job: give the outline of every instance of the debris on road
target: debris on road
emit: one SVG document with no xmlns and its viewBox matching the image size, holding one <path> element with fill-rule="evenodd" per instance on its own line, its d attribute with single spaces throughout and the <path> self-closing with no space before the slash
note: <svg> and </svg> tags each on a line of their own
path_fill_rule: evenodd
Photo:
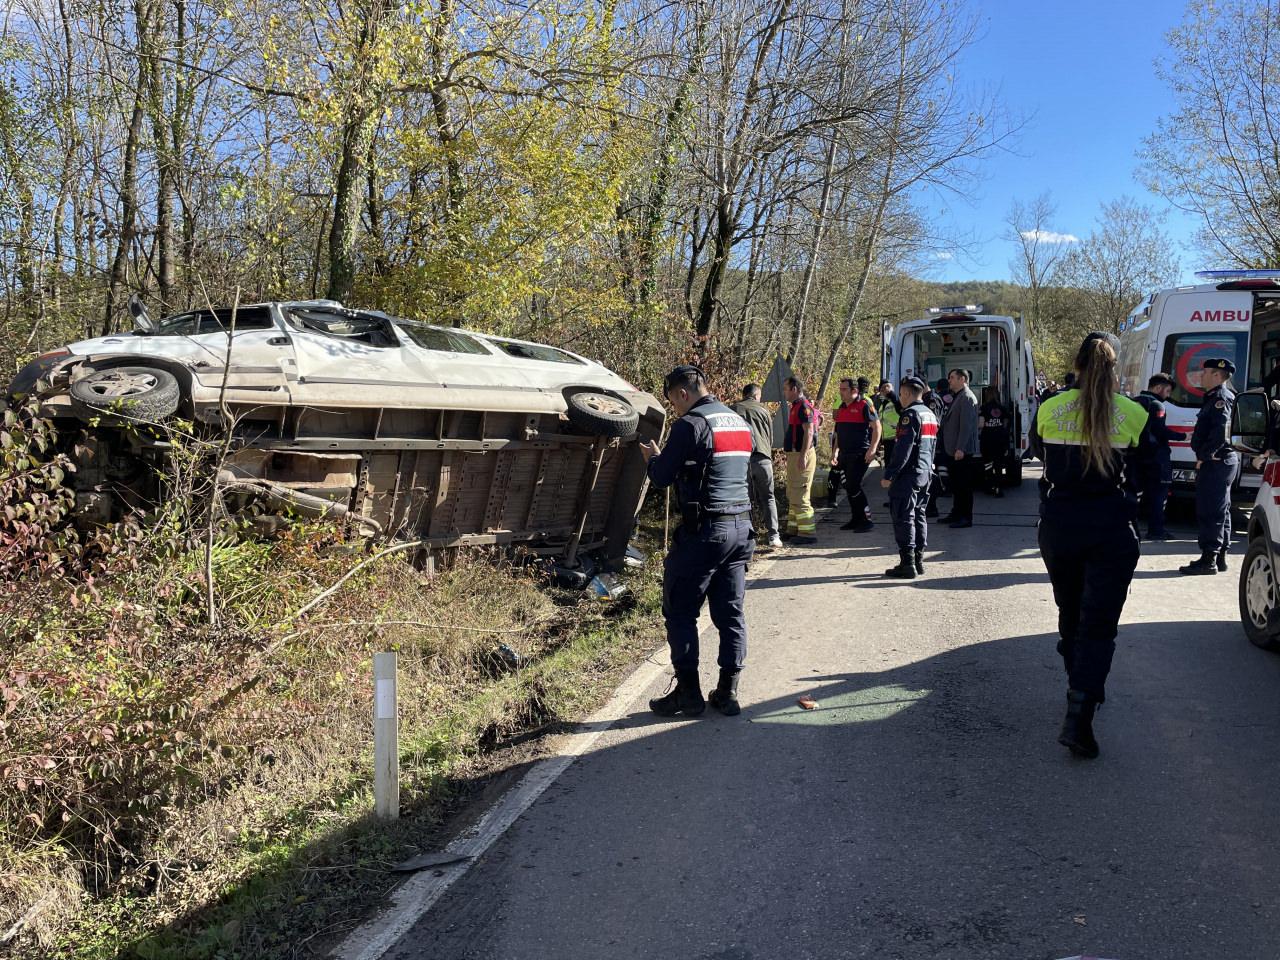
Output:
<svg viewBox="0 0 1280 960">
<path fill-rule="evenodd" d="M 806 710 L 813 710 L 817 708 L 817 701 L 806 695 L 799 698 L 797 702 L 799 706 Z"/>
<path fill-rule="evenodd" d="M 472 860 L 471 856 L 441 852 L 418 855 L 396 864 L 391 869 L 395 872 L 414 872 L 425 869 L 442 867 Z"/>
</svg>

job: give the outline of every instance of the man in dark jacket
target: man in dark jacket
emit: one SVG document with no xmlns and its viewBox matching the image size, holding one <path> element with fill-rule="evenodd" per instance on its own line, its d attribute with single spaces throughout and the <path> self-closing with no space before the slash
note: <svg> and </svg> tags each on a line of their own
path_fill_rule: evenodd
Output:
<svg viewBox="0 0 1280 960">
<path fill-rule="evenodd" d="M 1150 378 L 1147 388 L 1134 399 L 1148 412 L 1148 419 L 1140 440 L 1135 461 L 1138 489 L 1141 496 L 1143 512 L 1147 514 L 1147 540 L 1169 540 L 1165 527 L 1165 509 L 1172 478 L 1170 441 L 1176 435 L 1168 428 L 1165 405 L 1175 387 L 1175 381 L 1168 373 L 1159 372 Z"/>
<path fill-rule="evenodd" d="M 958 368 L 950 371 L 948 377 L 953 399 L 941 424 L 940 436 L 943 449 L 948 458 L 948 471 L 954 499 L 951 514 L 941 521 L 955 528 L 972 527 L 974 490 L 977 481 L 976 468 L 980 468 L 979 413 L 977 400 L 969 387 L 968 371 Z"/>
<path fill-rule="evenodd" d="M 1231 518 L 1230 487 L 1238 465 L 1238 456 L 1230 442 L 1230 427 L 1235 397 L 1228 384 L 1235 371 L 1234 363 L 1228 358 L 1205 359 L 1201 376 L 1201 386 L 1206 390 L 1191 439 L 1191 447 L 1197 459 L 1195 498 L 1200 558 L 1179 568 L 1180 573 L 1194 575 L 1211 575 L 1228 570 L 1227 557 L 1231 541 Z"/>
<path fill-rule="evenodd" d="M 772 454 L 773 422 L 773 413 L 760 402 L 761 388 L 755 384 L 746 384 L 742 391 L 742 399 L 730 408 L 745 420 L 751 429 L 753 440 L 753 447 L 748 466 L 749 491 L 753 506 L 766 526 L 766 542 L 770 548 L 782 547 L 778 522 Z"/>
<path fill-rule="evenodd" d="M 745 575 L 754 547 L 747 479 L 748 461 L 754 446 L 751 430 L 743 419 L 710 395 L 701 369 L 680 365 L 667 376 L 663 391 L 679 419 L 674 423 L 664 449 L 647 440 L 640 443 L 651 484 L 657 489 L 674 486 L 682 520 L 664 563 L 663 608 L 676 685 L 667 695 L 650 701 L 651 711 L 663 716 L 702 714 L 706 704 L 700 688 L 698 618 L 704 599 L 709 601 L 711 618 L 719 632 L 719 683 L 708 699 L 712 706 L 729 716 L 740 712 L 737 696 L 738 678 L 745 661 L 747 636 L 744 611 Z"/>
<path fill-rule="evenodd" d="M 886 467 L 882 485 L 889 490 L 891 515 L 900 556 L 899 564 L 885 572 L 886 577 L 898 579 L 913 579 L 924 572 L 923 553 L 927 545 L 926 507 L 939 425 L 933 413 L 921 400 L 926 385 L 918 378 L 908 375 L 899 385 L 899 395 L 904 407 L 898 426 L 893 458 Z"/>
</svg>

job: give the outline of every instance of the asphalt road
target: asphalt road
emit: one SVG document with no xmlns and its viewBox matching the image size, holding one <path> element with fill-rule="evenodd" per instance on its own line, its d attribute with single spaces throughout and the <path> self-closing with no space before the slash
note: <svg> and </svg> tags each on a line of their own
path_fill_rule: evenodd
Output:
<svg viewBox="0 0 1280 960">
<path fill-rule="evenodd" d="M 643 700 L 557 781 L 387 955 L 407 960 L 627 958 L 965 958 L 1043 960 L 1080 955 L 1132 960 L 1280 958 L 1280 657 L 1250 647 L 1237 621 L 1236 584 L 1243 543 L 1236 546 L 1229 576 L 1181 579 L 1175 568 L 1195 553 L 1191 529 L 1181 528 L 1176 542 L 1145 546 L 1122 625 L 1106 703 L 1096 724 L 1103 755 L 1096 761 L 1075 760 L 1055 740 L 1064 707 L 1065 679 L 1054 649 L 1056 613 L 1035 542 L 1035 472 L 1023 488 L 1000 501 L 979 497 L 977 524 L 967 531 L 932 530 L 926 578 L 904 585 L 879 577 L 894 560 L 891 531 L 875 495 L 877 529 L 866 536 L 837 531 L 845 510 L 820 524 L 818 547 L 788 550 L 748 589 L 751 656 L 742 682 L 743 716 L 661 721 L 648 714 Z M 704 685 L 713 679 L 714 650 L 704 654 Z M 805 693 L 820 702 L 815 712 L 796 707 Z"/>
</svg>

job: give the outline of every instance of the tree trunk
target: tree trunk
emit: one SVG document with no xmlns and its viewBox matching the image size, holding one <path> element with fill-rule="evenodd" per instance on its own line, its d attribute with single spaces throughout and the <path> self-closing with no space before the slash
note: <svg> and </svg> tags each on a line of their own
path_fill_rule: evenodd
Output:
<svg viewBox="0 0 1280 960">
<path fill-rule="evenodd" d="M 702 350 L 716 313 L 720 305 L 720 292 L 727 272 L 728 262 L 736 237 L 737 225 L 729 196 L 722 195 L 716 211 L 716 227 L 713 243 L 713 253 L 701 295 L 695 326 L 695 333 Z"/>
<path fill-rule="evenodd" d="M 35 227 L 36 221 L 35 198 L 24 164 L 25 160 L 13 142 L 9 125 L 4 118 L 0 116 L 0 134 L 3 138 L 3 149 L 19 210 L 18 241 L 15 257 L 16 276 L 20 287 L 20 311 L 31 326 L 31 332 L 35 330 L 40 318 L 37 270 L 35 255 Z"/>
<path fill-rule="evenodd" d="M 162 22 L 159 5 L 145 7 L 146 20 L 138 23 L 139 45 L 142 55 L 140 67 L 140 82 L 144 82 L 147 90 L 147 108 L 152 129 L 156 162 L 156 227 L 157 277 L 160 315 L 172 311 L 174 305 L 175 269 L 173 215 L 175 192 L 175 167 L 172 138 L 171 116 L 165 102 L 165 68 L 160 58 L 162 54 L 160 38 Z"/>
<path fill-rule="evenodd" d="M 373 260 L 373 271 L 375 276 L 385 276 L 390 270 L 382 224 L 383 219 L 381 189 L 379 184 L 376 157 L 377 135 L 370 137 L 366 163 L 367 197 L 367 213 L 369 221 L 369 228 L 374 247 Z"/>
<path fill-rule="evenodd" d="M 433 86 L 430 94 L 436 134 L 444 157 L 446 181 L 444 220 L 447 230 L 454 223 L 465 195 L 461 167 L 456 148 L 457 134 L 452 121 L 449 101 L 446 92 Z M 434 76 L 439 77 L 445 75 L 444 52 L 444 39 L 453 28 L 454 13 L 452 0 L 440 0 L 440 9 L 436 28 L 431 35 L 431 63 Z"/>
<path fill-rule="evenodd" d="M 738 196 L 748 164 L 757 161 L 756 152 L 749 143 L 752 117 L 762 92 L 761 76 L 776 39 L 789 17 L 792 0 L 780 0 L 771 20 L 761 34 L 756 46 L 751 71 L 737 116 L 736 129 L 728 143 L 723 141 L 718 145 L 717 168 L 719 186 L 715 216 L 714 253 L 700 299 L 695 324 L 695 333 L 700 343 L 704 345 L 720 303 L 720 294 L 739 226 L 737 219 L 743 207 Z"/>
<path fill-rule="evenodd" d="M 786 358 L 789 364 L 794 364 L 797 360 L 803 339 L 805 319 L 823 239 L 826 231 L 826 221 L 833 185 L 833 175 L 836 152 L 836 141 L 833 134 L 826 153 L 819 205 L 815 218 L 807 263 L 802 277 L 800 294 L 795 313 L 792 342 Z"/>
<path fill-rule="evenodd" d="M 127 133 L 119 179 L 120 218 L 116 251 L 111 264 L 101 335 L 106 336 L 114 331 L 117 308 L 124 301 L 129 255 L 134 243 L 138 208 L 137 179 L 138 156 L 147 96 L 145 82 L 140 74 L 137 84 Z M 135 13 L 140 20 L 144 19 L 145 9 L 143 2 L 135 2 Z"/>
<path fill-rule="evenodd" d="M 692 87 L 701 73 L 706 53 L 707 24 L 702 5 L 698 4 L 694 29 L 694 38 L 688 64 L 666 117 L 661 145 L 645 206 L 645 220 L 637 244 L 636 288 L 639 305 L 646 306 L 650 304 L 656 291 L 656 271 L 659 242 L 668 210 L 682 133 L 691 108 Z"/>
<path fill-rule="evenodd" d="M 376 114 L 363 111 L 350 117 L 343 128 L 339 168 L 335 182 L 332 221 L 329 237 L 330 270 L 326 297 L 343 302 L 349 299 L 353 291 L 356 272 L 356 251 L 364 175 L 363 169 L 376 125 Z"/>
<path fill-rule="evenodd" d="M 863 251 L 859 271 L 841 329 L 829 350 L 820 386 L 814 397 L 822 398 L 831 381 L 839 354 L 851 331 L 858 314 L 874 260 L 882 223 L 885 205 L 887 197 L 881 201 L 871 224 Z"/>
</svg>

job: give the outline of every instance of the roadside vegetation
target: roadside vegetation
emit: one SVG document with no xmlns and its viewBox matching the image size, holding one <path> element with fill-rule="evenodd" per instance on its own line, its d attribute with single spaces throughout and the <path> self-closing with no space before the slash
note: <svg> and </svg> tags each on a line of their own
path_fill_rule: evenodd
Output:
<svg viewBox="0 0 1280 960">
<path fill-rule="evenodd" d="M 519 735 L 546 732 L 584 715 L 636 660 L 660 644 L 653 571 L 634 573 L 630 601 L 606 604 L 550 589 L 534 568 L 496 555 L 462 554 L 433 577 L 331 526 L 295 524 L 268 541 L 249 536 L 233 522 L 219 522 L 208 540 L 206 519 L 177 488 L 168 507 L 89 539 L 67 527 L 67 503 L 48 426 L 20 410 L 6 412 L 0 534 L 0 744 L 0 934 L 16 929 L 10 948 L 46 958 L 308 956 L 328 943 L 398 878 L 388 866 L 434 844 L 439 825 L 489 777 L 534 755 L 536 746 L 512 747 Z M 404 821 L 394 827 L 372 823 L 372 653 L 399 650 Z"/>
</svg>

